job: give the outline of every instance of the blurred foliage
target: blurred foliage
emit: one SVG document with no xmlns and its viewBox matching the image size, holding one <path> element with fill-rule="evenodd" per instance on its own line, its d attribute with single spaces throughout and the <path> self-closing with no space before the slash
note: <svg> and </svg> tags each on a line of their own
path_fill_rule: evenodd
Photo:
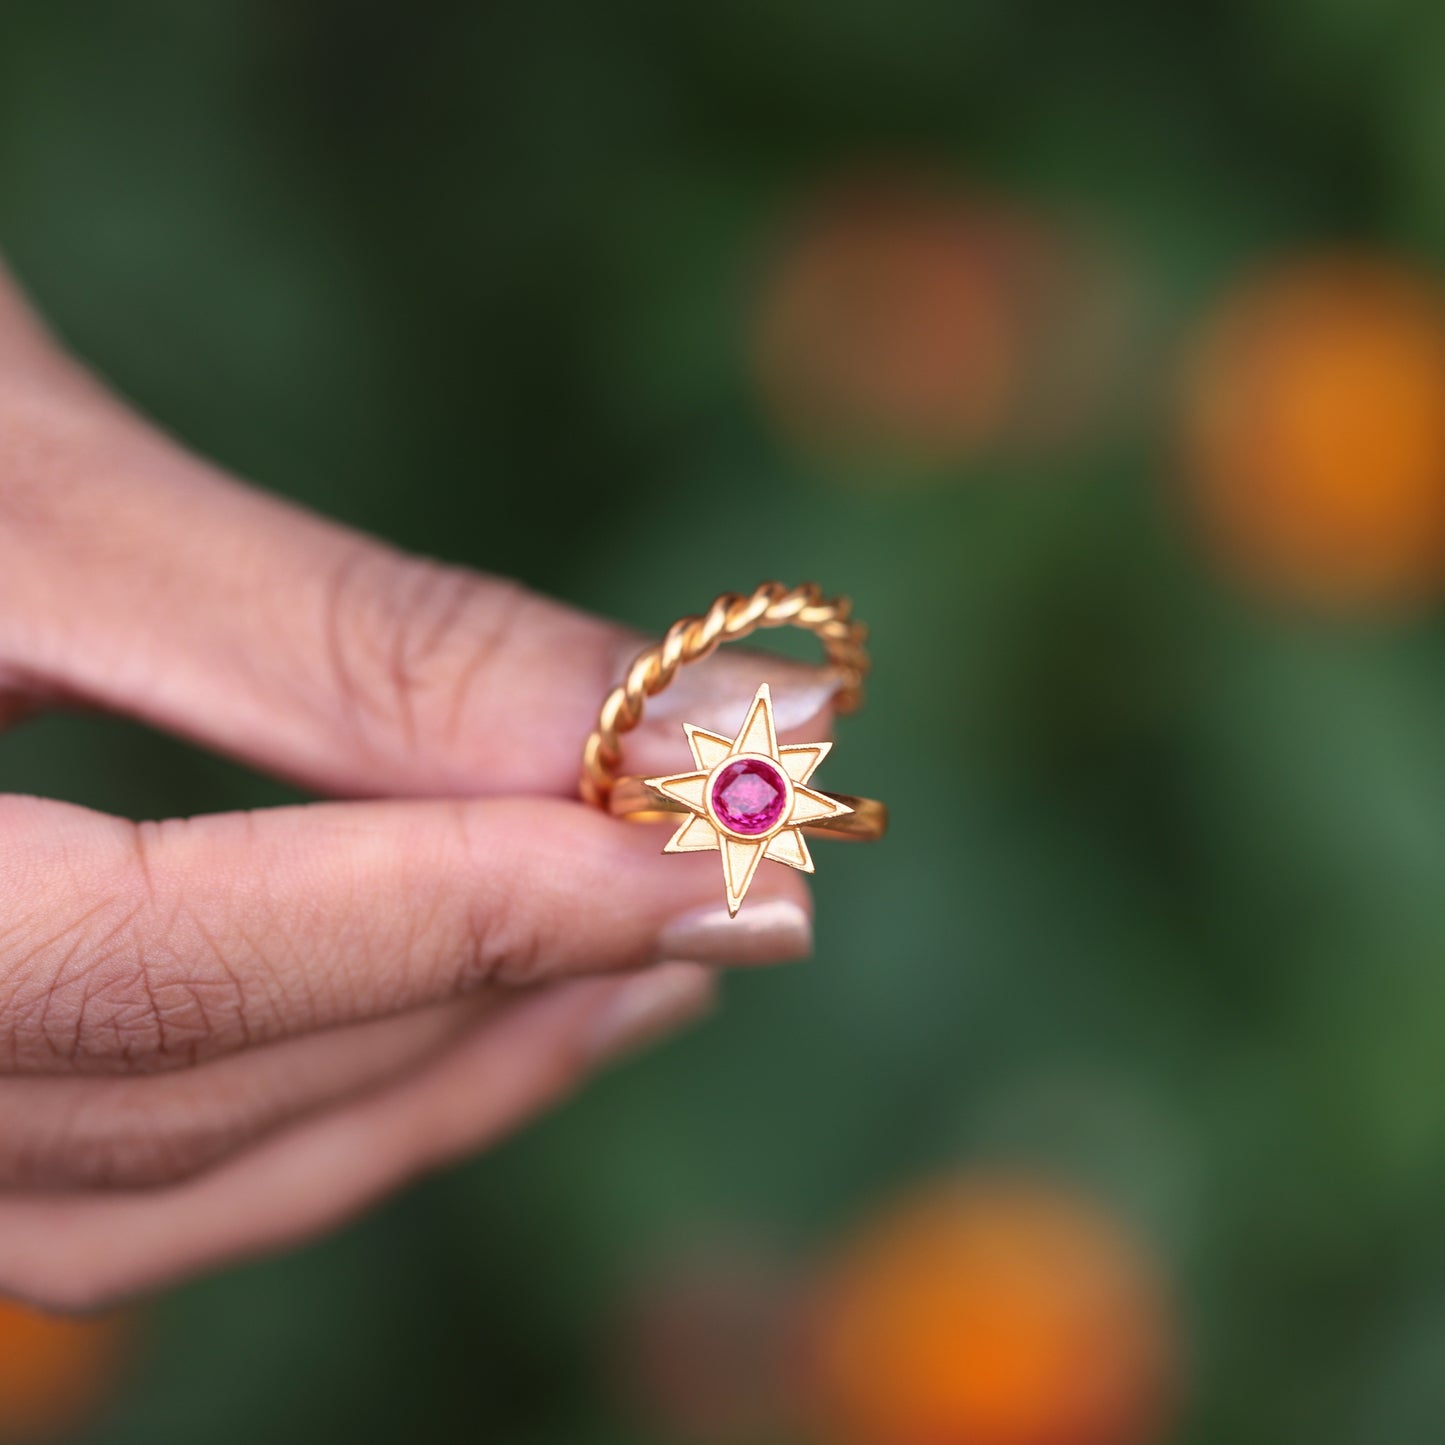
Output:
<svg viewBox="0 0 1445 1445">
<path fill-rule="evenodd" d="M 884 847 L 831 854 L 818 878 L 818 959 L 805 968 L 733 978 L 712 1027 L 616 1074 L 546 1124 L 307 1251 L 183 1290 L 154 1307 L 139 1364 L 93 1441 L 495 1440 L 514 1445 L 607 1445 L 641 1438 L 609 1387 L 606 1332 L 630 1280 L 679 1240 L 756 1227 L 805 1259 L 917 1174 L 962 1162 L 1033 1168 L 1087 1187 L 1149 1242 L 1179 1300 L 1188 1397 L 1174 1440 L 1203 1444 L 1436 1445 L 1445 1419 L 1445 1050 L 1445 642 L 1438 613 L 1325 620 L 1265 608 L 1212 569 L 1175 490 L 1175 356 L 1217 297 L 1261 260 L 1347 241 L 1427 261 L 1445 248 L 1445 12 L 1420 0 L 1243 0 L 1209 5 L 777 0 L 736 5 L 371 3 L 336 0 L 10 0 L 0 12 L 0 246 L 68 342 L 167 428 L 245 476 L 416 549 L 507 573 L 648 629 L 767 575 L 848 591 L 874 627 L 878 665 L 869 711 L 847 725 L 847 786 L 891 801 L 896 830 Z M 839 172 L 882 162 L 921 166 L 1103 238 L 1129 281 L 1138 347 L 1108 421 L 1038 455 L 981 447 L 925 478 L 882 457 L 846 476 L 788 447 L 755 393 L 748 346 L 757 278 L 798 207 Z M 275 802 L 286 790 L 137 729 L 97 718 L 46 718 L 3 740 L 0 788 L 50 793 L 139 816 Z M 719 485 L 778 519 L 699 557 L 640 544 L 644 520 L 703 524 Z"/>
</svg>

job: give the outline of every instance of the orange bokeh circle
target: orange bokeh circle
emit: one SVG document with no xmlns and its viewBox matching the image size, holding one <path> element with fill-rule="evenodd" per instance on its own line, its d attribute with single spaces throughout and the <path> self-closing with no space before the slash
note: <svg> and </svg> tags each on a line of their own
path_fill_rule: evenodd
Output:
<svg viewBox="0 0 1445 1445">
<path fill-rule="evenodd" d="M 808 1396 L 826 1445 L 1136 1445 L 1158 1438 L 1171 1391 L 1172 1327 L 1156 1278 L 1139 1248 L 1113 1221 L 1077 1198 L 1032 1182 L 966 1179 L 930 1186 L 881 1214 L 828 1269 L 811 1307 Z"/>
<path fill-rule="evenodd" d="M 109 1392 L 116 1379 L 129 1330 L 125 1317 L 74 1318 L 51 1315 L 0 1299 L 0 1441 L 30 1441 L 53 1438 L 68 1432 L 88 1417 Z"/>
<path fill-rule="evenodd" d="M 1054 265 L 1053 237 L 1023 212 L 914 176 L 884 172 L 850 177 L 814 195 L 776 246 L 754 309 L 753 367 L 764 404 L 783 435 L 803 450 L 830 458 L 903 457 L 937 463 L 971 453 L 998 441 L 1014 422 L 1031 357 L 1030 298 L 1043 272 Z"/>
<path fill-rule="evenodd" d="M 1336 609 L 1392 608 L 1428 602 L 1445 592 L 1445 291 L 1431 277 L 1389 259 L 1364 255 L 1338 255 L 1288 262 L 1227 297 L 1204 329 L 1186 374 L 1182 428 L 1192 496 L 1207 543 L 1229 568 L 1269 594 Z"/>
</svg>

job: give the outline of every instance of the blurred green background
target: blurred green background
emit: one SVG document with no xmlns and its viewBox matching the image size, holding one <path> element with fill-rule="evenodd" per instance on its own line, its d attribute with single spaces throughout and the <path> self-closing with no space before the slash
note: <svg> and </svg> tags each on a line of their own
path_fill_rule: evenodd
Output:
<svg viewBox="0 0 1445 1445">
<path fill-rule="evenodd" d="M 895 830 L 882 848 L 830 851 L 817 876 L 818 958 L 805 967 L 735 976 L 706 1028 L 616 1072 L 543 1125 L 304 1252 L 183 1289 L 149 1308 L 131 1372 L 85 1440 L 509 1441 L 509 1445 L 595 1445 L 681 1438 L 621 1397 L 615 1339 L 627 1303 L 670 1255 L 742 1238 L 806 1263 L 912 1181 L 957 1169 L 1026 1168 L 1105 1203 L 1171 1281 L 1185 1388 L 1166 1438 L 1200 1444 L 1433 1445 L 1445 1436 L 1445 645 L 1435 598 L 1405 610 L 1320 610 L 1262 598 L 1213 555 L 1180 496 L 1178 358 L 1233 285 L 1261 262 L 1349 242 L 1428 274 L 1445 243 L 1445 8 L 1402 0 L 1249 0 L 1203 5 L 950 3 L 526 4 L 10 0 L 0 11 L 0 249 L 70 344 L 167 429 L 244 476 L 416 550 L 499 571 L 649 630 L 769 575 L 850 593 L 875 632 L 870 707 L 846 726 L 834 784 L 889 799 Z M 985 248 L 982 294 L 1030 297 L 1039 274 L 1068 302 L 1031 319 L 1009 412 L 911 444 L 908 417 L 866 446 L 793 416 L 788 385 L 824 345 L 768 344 L 770 278 L 820 192 L 875 174 L 927 177 L 904 212 L 958 194 L 969 214 L 1014 217 Z M 274 803 L 285 789 L 125 723 L 48 717 L 4 739 L 0 790 L 44 792 L 139 817 Z M 768 506 L 778 521 L 698 557 L 638 545 L 645 519 L 706 528 L 716 488 Z M 1026 231 L 1023 269 L 988 269 Z"/>
</svg>

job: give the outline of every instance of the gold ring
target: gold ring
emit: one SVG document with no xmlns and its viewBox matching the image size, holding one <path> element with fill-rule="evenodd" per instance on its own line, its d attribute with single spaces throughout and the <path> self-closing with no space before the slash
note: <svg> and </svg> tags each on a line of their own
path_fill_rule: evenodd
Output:
<svg viewBox="0 0 1445 1445">
<path fill-rule="evenodd" d="M 848 598 L 824 599 L 814 583 L 788 589 L 778 582 L 764 582 L 749 596 L 724 593 L 700 616 L 682 618 L 634 659 L 623 681 L 608 694 L 585 748 L 580 787 L 582 798 L 618 817 L 636 821 L 666 821 L 685 814 L 685 819 L 663 849 L 665 853 L 720 851 L 729 913 L 736 916 L 761 861 L 767 858 L 809 873 L 815 870 L 804 836 L 872 841 L 884 836 L 888 819 L 886 806 L 875 800 L 819 791 L 808 784 L 832 743 L 778 744 L 769 685 L 761 683 L 736 736 L 728 737 L 684 723 L 694 769 L 654 778 L 618 776 L 622 736 L 640 723 L 646 698 L 664 690 L 682 666 L 706 658 L 721 644 L 742 639 L 760 628 L 794 625 L 814 632 L 822 641 L 838 683 L 833 709 L 844 714 L 858 710 L 869 665 L 864 625 L 852 618 Z"/>
</svg>

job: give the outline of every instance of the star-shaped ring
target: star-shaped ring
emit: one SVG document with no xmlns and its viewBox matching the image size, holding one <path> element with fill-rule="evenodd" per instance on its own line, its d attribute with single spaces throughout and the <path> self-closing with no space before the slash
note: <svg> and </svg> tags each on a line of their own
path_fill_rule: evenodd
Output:
<svg viewBox="0 0 1445 1445">
<path fill-rule="evenodd" d="M 665 854 L 720 851 L 729 913 L 735 917 L 764 858 L 810 873 L 815 869 L 804 835 L 875 840 L 887 829 L 887 808 L 873 800 L 823 792 L 810 785 L 814 774 L 833 746 L 830 741 L 779 745 L 769 684 L 760 685 L 736 736 L 729 737 L 689 723 L 683 725 L 694 765 L 689 771 L 647 778 L 612 776 L 610 765 L 619 757 L 618 736 L 640 720 L 642 698 L 658 692 L 688 657 L 689 641 L 699 657 L 708 655 L 719 641 L 746 634 L 757 626 L 792 621 L 819 632 L 840 675 L 839 712 L 855 709 L 866 664 L 861 625 L 849 620 L 846 600 L 824 603 L 810 585 L 790 592 L 768 582 L 747 599 L 726 593 L 704 617 L 684 619 L 670 630 L 664 642 L 643 652 L 605 704 L 584 758 L 583 795 L 618 816 L 646 820 L 685 815 L 664 849 Z"/>
<path fill-rule="evenodd" d="M 667 853 L 721 850 L 729 913 L 736 914 L 763 857 L 809 873 L 815 868 L 801 830 L 805 824 L 837 820 L 856 811 L 847 803 L 807 786 L 810 777 L 831 748 L 831 742 L 778 746 L 769 685 L 761 684 L 740 732 L 732 740 L 688 723 L 683 725 L 697 770 L 644 780 L 647 789 L 682 804 L 690 814 L 663 849 Z"/>
</svg>

